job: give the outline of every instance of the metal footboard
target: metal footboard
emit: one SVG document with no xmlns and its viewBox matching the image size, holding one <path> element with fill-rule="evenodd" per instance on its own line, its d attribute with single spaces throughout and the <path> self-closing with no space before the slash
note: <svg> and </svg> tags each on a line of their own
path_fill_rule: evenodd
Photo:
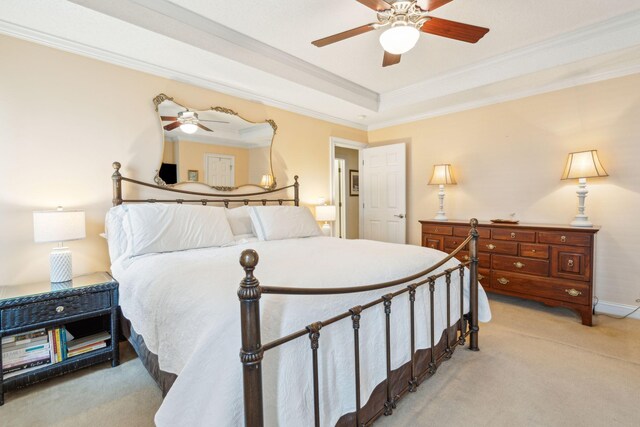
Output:
<svg viewBox="0 0 640 427">
<path fill-rule="evenodd" d="M 315 426 L 320 426 L 320 409 L 318 369 L 318 351 L 320 344 L 320 329 L 344 319 L 351 318 L 353 334 L 355 370 L 354 375 L 355 386 L 356 426 L 371 422 L 383 414 L 391 416 L 399 399 L 409 392 L 415 392 L 422 381 L 435 373 L 441 361 L 449 359 L 457 346 L 463 346 L 469 336 L 469 350 L 478 351 L 478 277 L 477 220 L 472 218 L 469 235 L 462 244 L 441 261 L 418 273 L 398 280 L 365 286 L 338 288 L 294 288 L 261 286 L 254 273 L 259 257 L 254 250 L 244 250 L 239 261 L 245 272 L 245 278 L 241 281 L 238 295 L 240 300 L 242 345 L 240 356 L 243 367 L 244 411 L 245 427 L 263 426 L 262 360 L 264 352 L 307 335 L 310 344 L 313 373 L 313 401 Z M 313 323 L 295 332 L 265 344 L 261 344 L 260 310 L 259 305 L 262 294 L 321 295 L 353 293 L 387 289 L 403 284 L 407 286 L 394 292 L 387 293 L 376 299 L 354 307 L 333 317 Z M 361 419 L 360 364 L 360 323 L 362 311 L 383 308 L 385 316 L 386 371 L 386 400 L 384 404 L 372 419 Z M 410 325 L 410 379 L 400 392 L 393 396 L 391 381 L 391 318 L 394 299 L 405 292 L 409 295 Z M 426 369 L 419 371 L 416 361 L 417 357 L 415 323 L 416 290 L 423 286 L 428 286 L 430 327 L 430 358 Z M 434 307 L 436 282 L 441 277 L 445 278 L 444 284 L 447 302 L 447 327 L 444 333 L 446 344 L 442 354 L 436 355 Z M 451 328 L 451 286 L 460 286 L 460 317 L 454 332 L 458 337 L 453 341 L 449 335 Z M 431 274 L 450 260 L 468 244 L 470 260 L 436 274 Z M 468 265 L 470 276 L 470 304 L 468 313 L 464 313 L 464 300 L 463 293 L 465 269 Z M 457 275 L 458 285 L 454 282 Z"/>
</svg>

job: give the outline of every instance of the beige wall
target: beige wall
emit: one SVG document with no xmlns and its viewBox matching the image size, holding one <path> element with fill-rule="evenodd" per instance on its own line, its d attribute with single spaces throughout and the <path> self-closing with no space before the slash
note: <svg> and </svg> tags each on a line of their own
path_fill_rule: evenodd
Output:
<svg viewBox="0 0 640 427">
<path fill-rule="evenodd" d="M 346 215 L 347 219 L 346 224 L 346 238 L 351 239 L 355 239 L 359 238 L 359 196 L 349 196 L 349 170 L 359 170 L 358 159 L 358 150 L 339 147 L 335 147 L 335 157 L 345 160 L 346 167 L 344 173 L 346 181 Z"/>
<path fill-rule="evenodd" d="M 408 238 L 411 243 L 419 244 L 420 232 L 418 220 L 432 218 L 437 210 L 437 186 L 427 186 L 434 163 L 449 163 L 453 165 L 459 185 L 446 187 L 445 210 L 450 218 L 466 219 L 473 217 L 486 220 L 516 212 L 519 219 L 526 222 L 568 224 L 577 211 L 576 181 L 559 181 L 568 152 L 597 148 L 609 177 L 588 180 L 587 213 L 593 222 L 602 226 L 598 236 L 596 262 L 596 295 L 603 300 L 632 305 L 640 295 L 637 277 L 640 266 L 640 232 L 636 215 L 640 210 L 640 74 L 514 101 L 370 132 L 369 141 L 373 143 L 408 138 Z"/>
<path fill-rule="evenodd" d="M 260 121 L 271 118 L 279 125 L 273 161 L 280 167 L 275 171 L 279 184 L 291 183 L 295 174 L 300 174 L 302 201 L 313 205 L 319 197 L 329 198 L 329 138 L 333 136 L 366 142 L 366 132 L 330 123 L 173 81 L 0 35 L 0 113 L 2 128 L 0 139 L 3 154 L 0 158 L 0 213 L 0 268 L 3 284 L 15 284 L 48 279 L 48 254 L 53 244 L 33 244 L 32 210 L 63 207 L 85 209 L 87 218 L 87 239 L 68 243 L 74 254 L 74 273 L 82 273 L 109 268 L 106 242 L 97 235 L 103 231 L 104 217 L 111 204 L 111 162 L 121 161 L 125 175 L 150 181 L 162 158 L 162 133 L 151 99 L 162 91 L 184 104 L 194 106 L 222 105 L 240 112 L 249 120 Z"/>
</svg>

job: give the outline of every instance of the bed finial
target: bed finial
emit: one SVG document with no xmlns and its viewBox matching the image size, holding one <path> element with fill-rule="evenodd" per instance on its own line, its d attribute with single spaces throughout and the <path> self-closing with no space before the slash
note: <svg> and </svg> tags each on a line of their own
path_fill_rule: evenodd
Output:
<svg viewBox="0 0 640 427">
<path fill-rule="evenodd" d="M 123 204 L 122 193 L 122 188 L 121 186 L 122 176 L 120 173 L 121 164 L 118 162 L 113 162 L 112 166 L 115 170 L 112 175 L 113 189 L 113 195 L 112 202 L 113 206 L 117 206 Z"/>
<path fill-rule="evenodd" d="M 263 411 L 263 399 L 262 384 L 261 363 L 264 353 L 261 343 L 260 312 L 259 302 L 261 295 L 261 290 L 259 282 L 252 273 L 259 261 L 258 253 L 254 250 L 248 249 L 241 252 L 240 263 L 245 271 L 246 276 L 241 282 L 237 293 L 240 301 L 241 317 L 241 327 L 242 345 L 240 353 L 240 358 L 243 368 L 244 414 L 245 427 L 264 426 Z"/>
<path fill-rule="evenodd" d="M 294 204 L 295 206 L 299 206 L 299 190 L 298 175 L 295 175 L 294 178 Z"/>
<path fill-rule="evenodd" d="M 478 235 L 477 226 L 478 228 L 479 222 L 476 218 L 472 218 L 470 221 L 471 230 L 470 231 L 470 235 L 475 236 L 477 237 Z"/>
</svg>

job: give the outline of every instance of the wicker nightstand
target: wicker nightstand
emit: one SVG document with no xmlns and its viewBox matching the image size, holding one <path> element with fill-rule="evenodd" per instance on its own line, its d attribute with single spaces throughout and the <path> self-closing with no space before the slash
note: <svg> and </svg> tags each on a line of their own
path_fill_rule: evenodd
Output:
<svg viewBox="0 0 640 427">
<path fill-rule="evenodd" d="M 71 281 L 61 284 L 41 283 L 28 285 L 0 287 L 0 337 L 14 337 L 44 328 L 47 333 L 58 328 L 63 328 L 79 340 L 92 334 L 108 332 L 111 337 L 105 340 L 106 347 L 90 350 L 90 346 L 83 349 L 88 352 L 66 358 L 66 353 L 63 360 L 28 369 L 24 373 L 16 372 L 9 378 L 4 378 L 7 374 L 0 375 L 0 405 L 4 404 L 4 392 L 23 387 L 52 377 L 62 375 L 98 363 L 111 360 L 113 366 L 119 365 L 118 334 L 118 283 L 106 271 L 77 277 Z M 10 351 L 15 343 L 5 343 L 6 351 Z M 0 368 L 2 365 L 2 343 L 0 343 Z M 4 338 L 8 341 L 14 338 Z"/>
</svg>

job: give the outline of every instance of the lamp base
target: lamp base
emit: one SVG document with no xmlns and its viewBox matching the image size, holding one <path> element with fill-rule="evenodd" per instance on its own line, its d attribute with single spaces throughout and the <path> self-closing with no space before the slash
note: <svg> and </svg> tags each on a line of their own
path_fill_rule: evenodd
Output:
<svg viewBox="0 0 640 427">
<path fill-rule="evenodd" d="M 448 219 L 444 212 L 438 212 L 434 218 L 433 219 L 433 220 L 440 221 L 448 221 Z"/>
<path fill-rule="evenodd" d="M 324 222 L 324 223 L 321 228 L 322 231 L 325 236 L 331 237 L 332 231 L 331 226 L 328 222 Z"/>
<path fill-rule="evenodd" d="M 51 283 L 67 282 L 72 280 L 72 254 L 68 247 L 58 247 L 53 249 L 50 255 L 50 279 Z"/>
<path fill-rule="evenodd" d="M 592 227 L 593 225 L 588 219 L 588 215 L 576 215 L 574 219 L 570 224 L 571 226 L 576 227 Z"/>
</svg>

